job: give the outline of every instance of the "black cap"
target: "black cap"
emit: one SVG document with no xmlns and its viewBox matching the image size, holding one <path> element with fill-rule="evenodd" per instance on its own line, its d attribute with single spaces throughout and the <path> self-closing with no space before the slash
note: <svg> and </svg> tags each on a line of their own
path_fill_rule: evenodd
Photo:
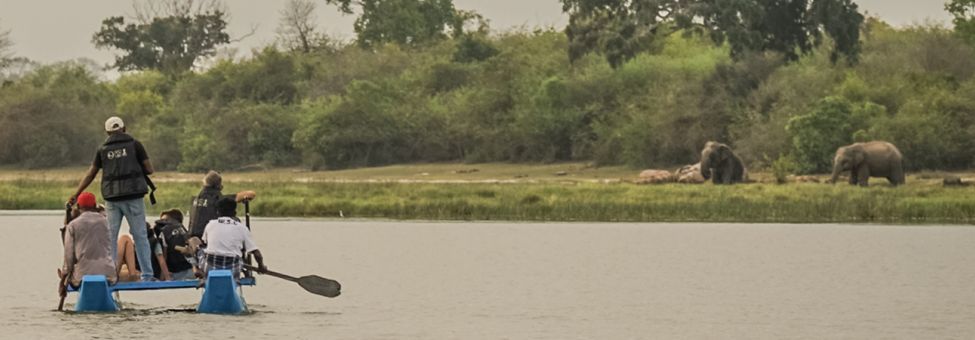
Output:
<svg viewBox="0 0 975 340">
<path fill-rule="evenodd" d="M 216 206 L 218 215 L 221 217 L 227 216 L 228 217 L 232 217 L 236 216 L 236 212 L 237 204 L 236 200 L 232 197 L 225 196 L 218 200 Z"/>
<path fill-rule="evenodd" d="M 161 218 L 164 215 L 168 215 L 169 217 L 177 222 L 182 223 L 183 221 L 183 216 L 182 212 L 178 209 L 174 208 L 169 210 L 163 211 L 160 215 Z"/>
</svg>

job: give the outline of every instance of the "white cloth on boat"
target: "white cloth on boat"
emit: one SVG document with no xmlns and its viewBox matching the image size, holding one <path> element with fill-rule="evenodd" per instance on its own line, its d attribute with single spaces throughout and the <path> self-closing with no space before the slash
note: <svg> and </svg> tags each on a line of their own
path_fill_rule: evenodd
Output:
<svg viewBox="0 0 975 340">
<path fill-rule="evenodd" d="M 204 251 L 206 254 L 224 256 L 230 257 L 242 255 L 258 249 L 251 236 L 250 231 L 244 225 L 232 218 L 228 217 L 221 217 L 209 222 L 206 226 L 201 240 L 207 245 Z"/>
</svg>

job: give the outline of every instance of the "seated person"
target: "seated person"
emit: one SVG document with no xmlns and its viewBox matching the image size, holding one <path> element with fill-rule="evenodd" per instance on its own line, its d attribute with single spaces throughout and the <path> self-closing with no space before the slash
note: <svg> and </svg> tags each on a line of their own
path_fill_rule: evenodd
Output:
<svg viewBox="0 0 975 340">
<path fill-rule="evenodd" d="M 64 236 L 64 265 L 61 271 L 61 275 L 67 275 L 67 282 L 75 287 L 79 286 L 84 275 L 104 275 L 110 283 L 114 284 L 117 280 L 115 265 L 111 252 L 112 236 L 106 216 L 98 212 L 95 197 L 91 192 L 84 192 L 77 198 L 77 206 L 81 213 L 66 226 Z M 61 289 L 66 289 L 62 285 Z"/>
<path fill-rule="evenodd" d="M 237 202 L 255 199 L 256 193 L 252 191 L 243 191 L 239 192 L 235 195 L 228 195 L 226 196 L 222 194 L 222 176 L 217 172 L 211 170 L 205 175 L 202 188 L 198 195 L 192 199 L 189 221 L 187 226 L 191 237 L 201 238 L 207 224 L 218 217 L 216 206 L 217 201 L 224 197 L 232 197 Z"/>
<path fill-rule="evenodd" d="M 227 269 L 232 271 L 235 278 L 240 278 L 242 257 L 248 253 L 252 253 L 257 263 L 259 272 L 263 272 L 267 269 L 264 263 L 262 254 L 252 239 L 249 229 L 238 221 L 236 217 L 236 199 L 229 197 L 224 197 L 217 201 L 216 206 L 219 217 L 209 222 L 204 230 L 201 241 L 207 245 L 204 251 L 203 271 L 205 274 L 214 269 Z"/>
<path fill-rule="evenodd" d="M 140 281 L 141 270 L 133 238 L 131 234 L 120 234 L 117 243 L 117 268 L 118 276 L 120 281 Z M 150 223 L 146 222 L 147 236 L 153 255 L 151 261 L 153 272 L 153 279 L 167 281 L 171 278 L 168 269 L 164 267 L 165 261 L 163 257 L 164 253 L 155 232 Z"/>
<path fill-rule="evenodd" d="M 176 280 L 190 280 L 195 278 L 194 273 L 194 262 L 193 254 L 188 251 L 188 232 L 182 224 L 183 218 L 182 212 L 177 209 L 172 209 L 162 212 L 160 219 L 155 222 L 154 230 L 163 255 L 159 261 L 162 271 L 167 274 L 167 279 Z"/>
</svg>

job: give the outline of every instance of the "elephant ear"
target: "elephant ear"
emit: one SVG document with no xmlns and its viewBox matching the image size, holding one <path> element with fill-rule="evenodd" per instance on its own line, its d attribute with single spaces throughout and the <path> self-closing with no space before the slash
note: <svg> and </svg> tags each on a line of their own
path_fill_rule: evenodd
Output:
<svg viewBox="0 0 975 340">
<path fill-rule="evenodd" d="M 718 151 L 720 161 L 724 162 L 725 161 L 730 157 L 731 149 L 727 146 L 723 144 L 719 146 Z"/>
</svg>

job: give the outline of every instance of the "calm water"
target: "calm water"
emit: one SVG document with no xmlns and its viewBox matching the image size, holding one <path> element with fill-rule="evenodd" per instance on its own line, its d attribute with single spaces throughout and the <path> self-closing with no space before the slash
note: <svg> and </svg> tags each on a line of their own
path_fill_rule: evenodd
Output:
<svg viewBox="0 0 975 340">
<path fill-rule="evenodd" d="M 0 282 L 0 338 L 34 338 L 55 339 L 153 337 L 183 338 L 217 332 L 221 338 L 390 339 L 506 339 L 785 338 L 975 338 L 975 228 L 812 225 L 435 223 L 311 220 L 254 220 L 254 233 L 271 269 L 298 275 L 314 273 L 341 281 L 344 294 L 334 300 L 308 294 L 294 283 L 260 276 L 257 285 L 243 291 L 254 313 L 246 316 L 214 316 L 189 313 L 201 296 L 198 290 L 121 293 L 127 310 L 120 314 L 86 315 L 54 312 L 57 302 L 55 269 L 60 264 L 59 215 L 0 215 L 0 255 L 9 278 Z M 68 296 L 70 308 L 76 295 Z"/>
</svg>

